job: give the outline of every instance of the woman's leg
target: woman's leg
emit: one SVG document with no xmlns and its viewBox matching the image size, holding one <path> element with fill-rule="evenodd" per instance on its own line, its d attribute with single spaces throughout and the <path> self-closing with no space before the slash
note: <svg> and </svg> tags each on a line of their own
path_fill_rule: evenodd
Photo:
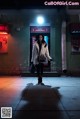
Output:
<svg viewBox="0 0 80 119">
<path fill-rule="evenodd" d="M 41 63 L 40 62 L 37 66 L 36 64 L 37 72 L 38 80 L 38 84 L 41 83 L 42 83 L 42 77 L 43 71 L 43 67 Z"/>
<path fill-rule="evenodd" d="M 40 71 L 39 64 L 36 65 L 37 73 L 38 78 L 40 74 Z"/>
<path fill-rule="evenodd" d="M 44 66 L 42 62 L 41 65 L 41 69 L 40 67 L 41 71 L 41 76 L 43 76 L 43 70 Z"/>
<path fill-rule="evenodd" d="M 39 85 L 42 81 L 42 79 L 40 77 L 40 73 L 41 69 L 40 64 L 37 64 L 36 66 L 37 70 L 38 82 Z"/>
<path fill-rule="evenodd" d="M 42 62 L 40 65 L 40 77 L 41 83 L 39 84 L 44 85 L 44 83 L 42 83 L 42 79 L 43 73 L 44 64 Z"/>
</svg>

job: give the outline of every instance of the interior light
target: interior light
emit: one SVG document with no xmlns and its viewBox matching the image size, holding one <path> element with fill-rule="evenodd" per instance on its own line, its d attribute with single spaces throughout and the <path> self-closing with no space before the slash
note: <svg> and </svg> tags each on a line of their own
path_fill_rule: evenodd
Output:
<svg viewBox="0 0 80 119">
<path fill-rule="evenodd" d="M 38 16 L 37 19 L 37 23 L 39 24 L 43 24 L 44 22 L 44 18 L 42 16 Z"/>
</svg>

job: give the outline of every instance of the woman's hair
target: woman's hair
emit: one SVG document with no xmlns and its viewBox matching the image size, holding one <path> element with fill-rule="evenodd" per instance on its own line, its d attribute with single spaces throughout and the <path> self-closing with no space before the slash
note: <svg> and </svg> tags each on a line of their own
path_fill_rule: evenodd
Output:
<svg viewBox="0 0 80 119">
<path fill-rule="evenodd" d="M 37 43 L 40 44 L 39 36 L 41 35 L 43 37 L 42 41 L 42 45 L 44 42 L 45 44 L 45 48 L 47 45 L 44 39 L 44 36 L 42 34 L 38 34 L 37 39 Z"/>
</svg>

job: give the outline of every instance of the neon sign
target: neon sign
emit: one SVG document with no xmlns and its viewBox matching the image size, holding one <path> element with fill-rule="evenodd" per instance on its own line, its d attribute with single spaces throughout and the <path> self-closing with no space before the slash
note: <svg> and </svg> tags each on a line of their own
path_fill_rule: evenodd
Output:
<svg viewBox="0 0 80 119">
<path fill-rule="evenodd" d="M 4 25 L 0 25 L 0 32 L 7 32 L 8 34 L 9 31 L 8 26 Z"/>
</svg>

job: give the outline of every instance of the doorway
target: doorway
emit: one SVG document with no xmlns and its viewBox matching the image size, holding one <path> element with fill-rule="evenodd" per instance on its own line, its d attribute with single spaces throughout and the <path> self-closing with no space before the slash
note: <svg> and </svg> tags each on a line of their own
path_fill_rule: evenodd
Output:
<svg viewBox="0 0 80 119">
<path fill-rule="evenodd" d="M 47 43 L 49 50 L 49 54 L 50 52 L 50 26 L 31 26 L 30 29 L 30 64 L 31 64 L 32 50 L 34 44 L 37 39 L 37 35 L 42 34 L 43 34 L 45 42 Z M 50 62 L 48 62 L 48 63 L 44 65 L 44 71 L 50 71 Z"/>
</svg>

